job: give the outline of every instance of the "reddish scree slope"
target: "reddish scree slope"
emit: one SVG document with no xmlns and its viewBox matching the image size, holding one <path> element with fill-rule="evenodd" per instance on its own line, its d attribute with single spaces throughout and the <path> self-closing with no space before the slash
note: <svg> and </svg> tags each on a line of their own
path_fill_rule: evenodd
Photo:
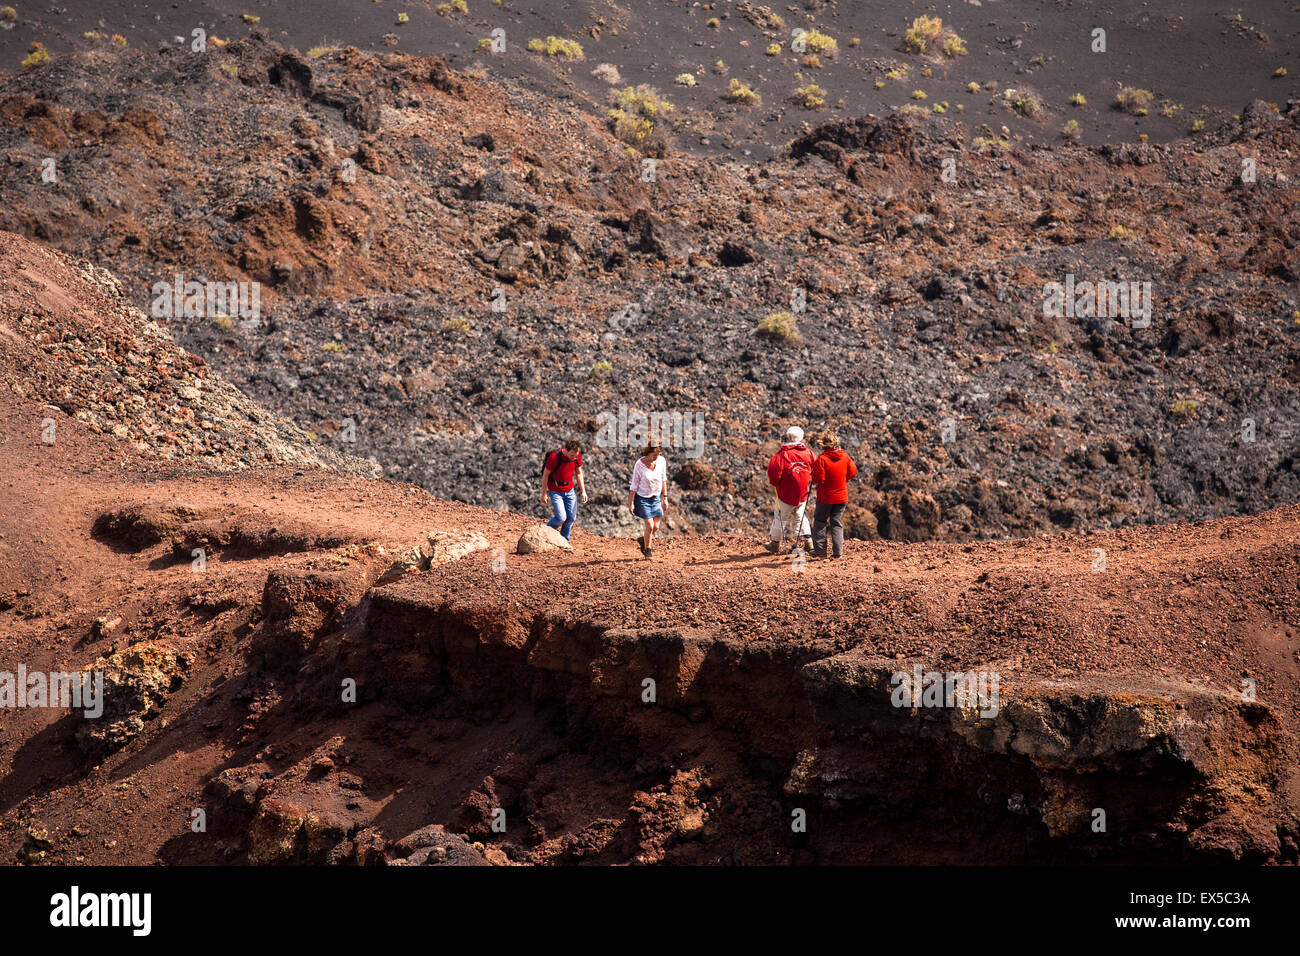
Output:
<svg viewBox="0 0 1300 956">
<path fill-rule="evenodd" d="M 574 554 L 514 555 L 514 543 L 534 519 L 435 501 L 418 488 L 295 464 L 247 467 L 240 454 L 160 459 L 34 399 L 45 360 L 21 343 L 20 322 L 105 308 L 99 291 L 69 275 L 55 288 L 37 270 L 43 252 L 13 244 L 52 310 L 33 307 L 31 289 L 6 276 L 0 300 L 0 669 L 80 669 L 105 656 L 146 686 L 138 726 L 113 745 L 84 737 L 78 717 L 50 709 L 0 711 L 0 860 L 31 862 L 878 862 L 1226 859 L 1295 861 L 1299 507 L 1203 524 L 981 545 L 859 545 L 840 563 L 810 562 L 801 574 L 748 539 L 688 536 L 667 541 L 646 564 L 630 544 L 576 532 Z M 946 715 L 892 711 L 881 675 L 919 662 L 927 668 L 996 670 L 1003 684 L 1003 718 L 974 728 Z M 438 531 L 479 531 L 493 548 L 445 565 L 384 575 L 395 555 Z M 1237 702 L 1243 675 L 1257 682 L 1260 706 Z M 1094 807 L 1108 809 L 1107 835 L 1087 827 Z M 794 809 L 808 812 L 808 833 L 789 832 Z M 340 703 L 339 686 L 355 679 L 359 703 Z M 208 833 L 190 831 L 193 808 L 208 813 Z M 187 559 L 198 544 L 210 554 L 202 574 Z M 640 699 L 645 677 L 659 684 L 655 706 Z M 41 421 L 57 419 L 57 441 L 41 442 Z M 489 829 L 495 808 L 507 810 L 505 834 Z M 1093 548 L 1106 549 L 1106 571 L 1093 572 Z"/>
</svg>

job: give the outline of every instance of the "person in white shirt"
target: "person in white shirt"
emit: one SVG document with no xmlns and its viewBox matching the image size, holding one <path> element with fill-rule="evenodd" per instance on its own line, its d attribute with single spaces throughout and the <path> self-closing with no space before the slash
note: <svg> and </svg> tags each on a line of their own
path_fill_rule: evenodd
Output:
<svg viewBox="0 0 1300 956">
<path fill-rule="evenodd" d="M 667 490 L 667 467 L 660 442 L 653 442 L 644 448 L 634 467 L 629 488 L 629 509 L 632 514 L 643 519 L 643 534 L 637 541 L 646 560 L 652 559 L 652 539 L 664 515 L 664 506 L 668 505 Z"/>
</svg>

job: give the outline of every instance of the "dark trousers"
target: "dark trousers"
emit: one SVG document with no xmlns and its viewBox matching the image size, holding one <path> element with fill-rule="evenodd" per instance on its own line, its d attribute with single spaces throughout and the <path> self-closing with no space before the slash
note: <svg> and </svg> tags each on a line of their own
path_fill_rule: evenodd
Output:
<svg viewBox="0 0 1300 956">
<path fill-rule="evenodd" d="M 813 552 L 815 556 L 826 557 L 826 537 L 828 525 L 830 530 L 833 555 L 836 559 L 842 556 L 843 548 L 843 539 L 842 516 L 847 503 L 828 504 L 817 501 L 815 509 L 812 530 Z"/>
</svg>

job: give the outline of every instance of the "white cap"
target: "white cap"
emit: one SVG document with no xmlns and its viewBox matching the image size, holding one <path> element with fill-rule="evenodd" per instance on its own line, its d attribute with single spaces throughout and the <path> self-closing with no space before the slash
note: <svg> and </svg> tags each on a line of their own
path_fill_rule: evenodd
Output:
<svg viewBox="0 0 1300 956">
<path fill-rule="evenodd" d="M 804 437 L 804 432 L 799 426 L 790 426 L 786 433 L 786 443 L 801 443 Z"/>
</svg>

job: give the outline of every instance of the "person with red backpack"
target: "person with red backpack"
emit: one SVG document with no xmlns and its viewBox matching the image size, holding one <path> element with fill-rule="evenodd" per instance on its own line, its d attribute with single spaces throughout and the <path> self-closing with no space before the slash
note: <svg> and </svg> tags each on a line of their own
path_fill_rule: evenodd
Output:
<svg viewBox="0 0 1300 956">
<path fill-rule="evenodd" d="M 811 547 L 811 532 L 805 511 L 809 493 L 814 455 L 803 443 L 804 431 L 797 426 L 790 426 L 780 449 L 770 460 L 767 471 L 769 482 L 776 490 L 776 508 L 769 535 L 771 540 L 766 547 L 769 553 L 776 554 L 782 550 L 786 530 L 790 530 L 795 539 L 794 551 Z"/>
<path fill-rule="evenodd" d="M 577 498 L 580 493 L 583 505 L 588 501 L 585 485 L 580 441 L 570 439 L 561 450 L 550 451 L 544 458 L 542 477 L 543 481 L 543 503 L 552 509 L 554 516 L 546 523 L 550 528 L 557 529 L 568 541 L 577 513 Z"/>
</svg>

